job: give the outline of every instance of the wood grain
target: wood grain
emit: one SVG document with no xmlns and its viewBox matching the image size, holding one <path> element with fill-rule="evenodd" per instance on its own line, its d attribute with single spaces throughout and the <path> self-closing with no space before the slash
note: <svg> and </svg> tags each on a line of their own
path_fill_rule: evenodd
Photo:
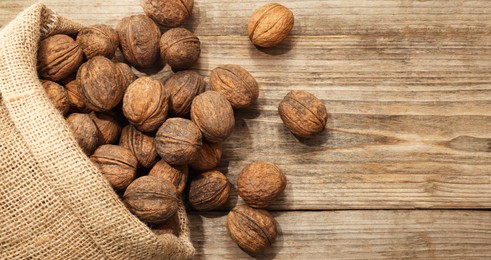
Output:
<svg viewBox="0 0 491 260">
<path fill-rule="evenodd" d="M 427 211 L 335 211 L 313 212 L 273 212 L 280 228 L 280 234 L 273 246 L 260 255 L 255 256 L 255 259 L 487 259 L 491 258 L 491 224 L 489 220 L 491 212 L 485 211 L 439 211 L 435 210 Z M 254 259 L 243 251 L 228 237 L 225 225 L 226 217 L 215 214 L 201 215 L 190 214 L 192 236 L 197 252 L 196 259 Z"/>
</svg>

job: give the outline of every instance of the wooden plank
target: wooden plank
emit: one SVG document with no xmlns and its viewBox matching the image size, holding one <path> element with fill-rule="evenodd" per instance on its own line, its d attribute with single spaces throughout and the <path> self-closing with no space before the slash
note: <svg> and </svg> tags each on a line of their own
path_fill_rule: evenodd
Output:
<svg viewBox="0 0 491 260">
<path fill-rule="evenodd" d="M 257 255 L 255 259 L 487 259 L 491 258 L 491 224 L 489 220 L 491 212 L 487 211 L 405 211 L 335 211 L 313 212 L 277 212 L 273 213 L 280 227 L 280 234 L 273 246 L 261 254 Z M 228 236 L 225 226 L 226 217 L 218 214 L 207 214 L 202 216 L 191 213 L 190 218 L 192 239 L 197 251 L 195 259 L 254 259 L 239 248 Z"/>
</svg>

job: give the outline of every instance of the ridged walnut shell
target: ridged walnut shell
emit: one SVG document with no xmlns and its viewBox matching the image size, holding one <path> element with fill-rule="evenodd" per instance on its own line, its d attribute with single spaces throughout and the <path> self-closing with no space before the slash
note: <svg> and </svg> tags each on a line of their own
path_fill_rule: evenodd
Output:
<svg viewBox="0 0 491 260">
<path fill-rule="evenodd" d="M 127 89 L 123 99 L 123 112 L 128 121 L 140 131 L 145 132 L 152 132 L 158 129 L 166 119 L 169 106 L 168 105 L 169 95 L 161 82 L 149 77 L 141 77 L 133 82 Z"/>
<path fill-rule="evenodd" d="M 107 144 L 109 145 L 103 145 L 97 148 L 90 158 L 92 162 L 98 166 L 101 172 L 115 190 L 124 190 L 134 179 L 136 175 L 137 159 L 130 150 L 120 146 Z"/>
<path fill-rule="evenodd" d="M 282 42 L 288 35 L 292 29 L 294 24 L 294 18 L 293 13 L 289 9 L 282 5 L 277 3 L 271 3 L 263 6 L 255 11 L 249 20 L 247 29 L 249 38 L 254 45 L 265 47 L 272 47 Z"/>
<path fill-rule="evenodd" d="M 259 253 L 272 245 L 276 238 L 277 232 L 276 222 L 270 213 L 265 210 L 251 208 L 245 205 L 238 205 L 228 213 L 226 225 L 228 233 L 232 240 L 244 250 L 252 254 Z"/>
<path fill-rule="evenodd" d="M 121 80 L 123 91 L 126 91 L 127 87 L 137 79 L 137 77 L 133 72 L 130 66 L 129 66 L 125 63 L 121 63 L 121 62 L 115 64 L 117 69 L 118 70 L 121 77 Z"/>
<path fill-rule="evenodd" d="M 221 65 L 211 71 L 210 82 L 211 89 L 220 93 L 229 101 L 234 108 L 244 108 L 250 106 L 255 101 L 256 101 L 259 95 L 259 89 L 258 84 L 252 75 L 245 69 L 237 65 L 226 64 L 228 65 Z"/>
<path fill-rule="evenodd" d="M 141 5 L 145 13 L 151 18 L 161 25 L 167 27 L 177 27 L 183 24 L 185 21 L 191 14 L 193 8 L 194 0 L 142 0 Z"/>
<path fill-rule="evenodd" d="M 278 109 L 279 114 L 286 127 L 295 135 L 301 137 L 308 137 L 322 132 L 325 128 L 328 116 L 326 107 L 318 98 L 306 91 L 290 91 L 280 103 Z"/>
<path fill-rule="evenodd" d="M 90 59 L 96 56 L 103 56 L 109 59 L 112 59 L 119 44 L 119 41 L 117 33 L 113 28 L 107 25 L 99 24 L 83 28 L 78 34 L 76 40 L 85 55 L 86 59 Z"/>
<path fill-rule="evenodd" d="M 72 80 L 65 85 L 65 88 L 67 92 L 67 97 L 71 111 L 77 112 L 88 113 L 92 111 L 88 108 L 87 108 L 83 94 L 78 86 L 77 80 Z"/>
<path fill-rule="evenodd" d="M 82 93 L 87 107 L 93 111 L 102 112 L 108 111 L 117 106 L 120 102 L 123 96 L 124 90 L 121 85 L 121 77 L 114 63 L 110 60 L 102 56 L 96 56 L 80 66 L 77 75 L 77 81 L 80 92 Z"/>
<path fill-rule="evenodd" d="M 157 132 L 155 139 L 155 145 L 158 153 L 164 161 L 172 165 L 183 165 L 188 164 L 193 160 L 202 144 L 202 135 L 199 129 L 191 120 L 180 118 L 170 118 L 164 122 Z"/>
<path fill-rule="evenodd" d="M 115 144 L 119 139 L 121 131 L 121 127 L 119 123 L 114 116 L 108 114 L 92 112 L 92 113 L 88 114 L 95 124 L 98 130 L 99 145 L 110 144 Z"/>
<path fill-rule="evenodd" d="M 123 196 L 123 200 L 129 210 L 142 221 L 151 224 L 156 224 L 164 222 L 174 215 L 177 211 L 178 207 L 178 200 L 175 188 L 170 182 L 153 176 L 142 176 L 131 183 L 127 188 Z"/>
<path fill-rule="evenodd" d="M 44 81 L 42 84 L 45 91 L 48 97 L 58 111 L 64 115 L 68 112 L 70 105 L 69 101 L 68 100 L 68 94 L 64 87 L 55 82 L 51 81 Z"/>
<path fill-rule="evenodd" d="M 266 162 L 253 162 L 245 167 L 238 176 L 237 181 L 237 189 L 240 196 L 246 203 L 248 205 L 255 208 L 265 208 L 276 200 L 283 192 L 287 183 L 286 177 L 278 167 L 272 163 Z"/>
<path fill-rule="evenodd" d="M 154 141 L 154 137 L 143 133 L 139 131 L 132 125 L 127 125 L 122 130 L 119 144 L 124 147 L 132 151 L 138 160 L 139 166 L 145 168 L 152 168 L 159 159 L 155 146 Z"/>
<path fill-rule="evenodd" d="M 196 155 L 194 160 L 191 162 L 189 166 L 197 170 L 203 171 L 210 170 L 217 167 L 220 163 L 221 158 L 222 154 L 222 147 L 221 143 L 211 143 L 203 141 L 202 147 L 198 150 L 198 154 Z"/>
<path fill-rule="evenodd" d="M 145 15 L 134 15 L 121 19 L 118 23 L 116 29 L 120 43 L 120 49 L 125 59 L 133 66 L 143 68 L 150 68 L 156 61 L 159 54 L 160 29 L 159 28 L 152 19 Z"/>
<path fill-rule="evenodd" d="M 96 126 L 89 116 L 90 115 L 77 113 L 71 113 L 66 119 L 66 121 L 77 142 L 84 152 L 85 154 L 90 155 L 96 148 L 98 144 L 98 130 Z"/>
<path fill-rule="evenodd" d="M 160 53 L 162 60 L 166 61 L 169 66 L 175 71 L 184 70 L 190 68 L 198 60 L 201 51 L 200 44 L 198 37 L 194 36 L 192 32 L 184 28 L 174 28 L 167 31 L 161 36 L 160 43 Z"/>
<path fill-rule="evenodd" d="M 231 135 L 235 125 L 235 120 L 232 107 L 229 101 L 219 93 L 214 91 L 207 91 L 197 96 L 193 101 L 190 112 L 192 121 L 198 126 L 206 140 L 213 143 L 222 142 Z"/>
<path fill-rule="evenodd" d="M 191 181 L 188 198 L 190 203 L 193 208 L 199 211 L 210 211 L 218 208 L 224 205 L 228 200 L 230 193 L 230 185 L 225 175 L 218 171 L 208 171 L 201 174 L 197 176 Z"/>
<path fill-rule="evenodd" d="M 68 77 L 71 73 L 75 72 L 82 62 L 83 60 L 83 54 L 82 50 L 76 42 L 69 36 L 61 34 L 57 34 L 49 37 L 41 41 L 39 45 L 37 57 L 38 61 L 37 62 L 38 71 L 41 78 L 54 81 L 58 81 Z"/>
<path fill-rule="evenodd" d="M 206 84 L 204 80 L 197 72 L 191 71 L 180 71 L 171 76 L 165 83 L 165 87 L 170 93 L 170 111 L 175 115 L 182 117 L 188 116 L 189 114 L 192 102 L 195 97 L 196 96 L 204 92 Z"/>
<path fill-rule="evenodd" d="M 158 177 L 166 180 L 172 183 L 175 187 L 178 195 L 182 194 L 185 188 L 187 182 L 188 174 L 188 167 L 185 165 L 178 165 L 172 166 L 163 160 L 158 161 L 150 171 L 148 175 Z"/>
</svg>

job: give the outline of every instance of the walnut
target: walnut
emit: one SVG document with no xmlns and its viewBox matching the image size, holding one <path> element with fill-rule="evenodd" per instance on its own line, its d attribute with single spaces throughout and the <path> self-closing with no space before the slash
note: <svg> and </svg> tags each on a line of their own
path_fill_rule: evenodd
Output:
<svg viewBox="0 0 491 260">
<path fill-rule="evenodd" d="M 145 168 L 151 168 L 159 160 L 157 152 L 154 143 L 154 137 L 143 133 L 139 131 L 132 125 L 128 125 L 123 128 L 121 134 L 120 141 L 120 145 L 132 151 L 138 160 L 139 166 Z"/>
<path fill-rule="evenodd" d="M 295 135 L 301 137 L 308 137 L 322 132 L 325 128 L 327 121 L 327 111 L 325 105 L 313 95 L 305 91 L 295 91 L 290 91 L 280 103 L 278 109 L 279 114 L 286 127 Z"/>
<path fill-rule="evenodd" d="M 188 167 L 185 165 L 180 165 L 172 166 L 167 163 L 163 160 L 158 161 L 150 171 L 148 175 L 157 177 L 165 179 L 172 183 L 175 187 L 178 195 L 182 194 L 185 188 L 187 180 L 188 174 Z"/>
<path fill-rule="evenodd" d="M 151 226 L 151 230 L 157 235 L 172 234 L 176 236 L 179 236 L 180 230 L 180 225 L 178 213 L 174 214 L 174 215 L 164 222 L 160 224 L 155 224 Z"/>
<path fill-rule="evenodd" d="M 67 92 L 64 87 L 55 82 L 51 81 L 44 81 L 42 84 L 48 97 L 51 101 L 57 110 L 61 112 L 64 116 L 68 111 L 70 106 L 68 99 L 68 95 Z"/>
<path fill-rule="evenodd" d="M 177 71 L 187 69 L 191 67 L 198 60 L 201 51 L 199 38 L 195 36 L 194 37 L 193 33 L 184 28 L 173 28 L 162 34 L 160 41 L 160 53 L 162 60 L 166 61 L 172 69 L 172 70 Z"/>
<path fill-rule="evenodd" d="M 67 92 L 67 98 L 69 103 L 70 109 L 76 112 L 89 113 L 91 110 L 87 107 L 82 93 L 81 93 L 76 80 L 72 80 L 65 85 L 65 89 Z"/>
<path fill-rule="evenodd" d="M 123 96 L 123 89 L 121 86 L 121 82 L 119 74 L 114 63 L 110 60 L 102 56 L 96 56 L 80 66 L 77 75 L 77 81 L 80 92 L 82 93 L 87 107 L 92 110 L 100 112 L 108 111 L 118 105 Z"/>
<path fill-rule="evenodd" d="M 115 117 L 108 114 L 92 112 L 88 115 L 93 121 L 98 129 L 98 133 L 99 145 L 110 144 L 114 144 L 118 141 L 121 131 L 121 127 Z"/>
<path fill-rule="evenodd" d="M 194 0 L 142 0 L 141 5 L 145 13 L 151 18 L 161 25 L 167 27 L 177 27 L 183 24 L 186 19 L 190 16 L 193 8 Z"/>
<path fill-rule="evenodd" d="M 184 117 L 189 115 L 191 104 L 195 96 L 200 94 L 205 91 L 206 84 L 204 80 L 197 72 L 191 71 L 180 71 L 170 77 L 165 83 L 165 87 L 170 93 L 170 109 L 173 114 L 179 116 Z"/>
<path fill-rule="evenodd" d="M 152 176 L 142 176 L 131 183 L 127 188 L 123 196 L 123 200 L 130 211 L 142 221 L 151 224 L 156 224 L 164 222 L 174 215 L 177 211 L 178 207 L 178 200 L 174 186 L 169 181 Z"/>
<path fill-rule="evenodd" d="M 116 29 L 119 38 L 121 51 L 125 59 L 133 66 L 143 68 L 150 68 L 156 61 L 159 54 L 159 50 L 160 30 L 153 20 L 145 15 L 134 15 L 121 19 L 118 23 Z"/>
<path fill-rule="evenodd" d="M 250 206 L 256 208 L 265 208 L 277 199 L 283 192 L 286 186 L 286 177 L 277 166 L 272 163 L 266 162 L 253 162 L 245 167 L 238 176 L 237 181 L 237 187 L 238 193 L 245 202 Z"/>
<path fill-rule="evenodd" d="M 235 125 L 234 113 L 231 105 L 220 93 L 213 91 L 207 91 L 197 96 L 193 101 L 190 112 L 192 121 L 197 125 L 206 139 L 211 142 L 222 142 L 231 134 Z"/>
<path fill-rule="evenodd" d="M 169 95 L 161 82 L 149 77 L 141 77 L 133 82 L 127 89 L 123 99 L 123 112 L 129 122 L 135 126 L 139 130 L 143 132 L 152 132 L 158 129 L 165 120 L 167 116 Z"/>
<path fill-rule="evenodd" d="M 73 73 L 79 67 L 83 60 L 83 52 L 77 43 L 69 36 L 61 34 L 57 34 L 49 37 L 41 41 L 39 45 L 37 57 L 38 62 L 37 65 L 39 74 L 42 78 L 54 81 L 59 81 Z"/>
<path fill-rule="evenodd" d="M 193 208 L 199 211 L 208 211 L 216 209 L 224 205 L 228 200 L 230 193 L 230 185 L 225 175 L 218 171 L 209 171 L 200 174 L 193 179 L 190 186 L 189 193 L 189 202 Z"/>
<path fill-rule="evenodd" d="M 98 144 L 98 131 L 96 126 L 87 114 L 73 113 L 66 118 L 66 121 L 77 142 L 86 155 L 90 155 L 96 148 Z"/>
<path fill-rule="evenodd" d="M 120 63 L 122 62 L 114 64 L 116 65 L 116 69 L 118 70 L 121 77 L 121 80 L 120 78 L 122 85 L 124 93 L 125 92 L 128 86 L 137 79 L 137 77 L 133 72 L 130 66 L 129 66 L 125 63 Z"/>
<path fill-rule="evenodd" d="M 164 122 L 157 132 L 155 139 L 155 145 L 158 153 L 164 161 L 172 165 L 184 165 L 189 163 L 193 160 L 202 144 L 202 136 L 200 130 L 192 121 L 181 118 L 170 118 Z"/>
<path fill-rule="evenodd" d="M 130 150 L 120 146 L 107 144 L 109 145 L 103 145 L 97 148 L 90 158 L 92 162 L 98 166 L 101 172 L 115 190 L 123 190 L 135 179 L 137 164 L 137 159 Z"/>
<path fill-rule="evenodd" d="M 229 65 L 221 65 L 211 71 L 210 82 L 211 89 L 220 93 L 229 101 L 234 108 L 244 108 L 250 106 L 253 102 L 257 100 L 259 93 L 259 89 L 258 84 L 252 75 L 242 67 L 235 65 L 227 64 Z"/>
<path fill-rule="evenodd" d="M 277 3 L 271 3 L 263 6 L 255 11 L 249 20 L 247 29 L 249 38 L 254 45 L 265 47 L 271 47 L 279 44 L 286 38 L 292 29 L 294 24 L 294 18 L 293 14 L 289 9 L 282 5 Z"/>
<path fill-rule="evenodd" d="M 202 147 L 198 150 L 198 154 L 196 155 L 194 160 L 190 163 L 190 167 L 191 167 L 197 170 L 203 171 L 210 170 L 218 166 L 220 162 L 222 154 L 222 147 L 221 143 L 211 143 L 203 141 Z"/>
<path fill-rule="evenodd" d="M 238 244 L 241 248 L 249 253 L 254 254 L 259 253 L 271 245 L 277 237 L 277 231 L 276 222 L 269 212 L 265 210 L 252 208 L 245 205 L 239 205 L 232 209 L 229 213 L 227 217 L 226 227 L 229 235 L 234 242 Z"/>
<path fill-rule="evenodd" d="M 104 56 L 109 59 L 113 59 L 116 49 L 118 48 L 119 42 L 118 35 L 114 29 L 107 25 L 98 24 L 98 25 L 91 26 L 83 28 L 78 34 L 76 40 L 79 45 L 84 53 L 87 59 L 90 59 L 96 56 Z"/>
</svg>

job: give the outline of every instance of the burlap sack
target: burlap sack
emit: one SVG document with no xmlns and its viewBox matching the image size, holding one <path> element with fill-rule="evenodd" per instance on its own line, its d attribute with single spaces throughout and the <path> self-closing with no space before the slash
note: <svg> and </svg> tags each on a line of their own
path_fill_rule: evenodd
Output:
<svg viewBox="0 0 491 260">
<path fill-rule="evenodd" d="M 149 228 L 128 211 L 103 177 L 79 148 L 60 114 L 49 101 L 38 79 L 36 68 L 36 51 L 39 40 L 45 36 L 57 33 L 72 33 L 77 31 L 81 26 L 58 16 L 41 4 L 36 4 L 25 11 L 0 32 L 0 202 L 0 259 L 182 259 L 192 256 L 194 249 L 189 240 L 186 214 L 181 204 L 179 213 L 181 228 L 179 238 L 172 235 L 155 236 Z"/>
</svg>

